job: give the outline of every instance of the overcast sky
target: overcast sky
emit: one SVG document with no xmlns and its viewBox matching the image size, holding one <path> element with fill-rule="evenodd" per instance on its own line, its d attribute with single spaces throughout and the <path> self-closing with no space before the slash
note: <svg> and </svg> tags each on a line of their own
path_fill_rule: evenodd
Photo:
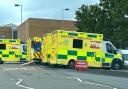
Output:
<svg viewBox="0 0 128 89">
<path fill-rule="evenodd" d="M 23 23 L 26 19 L 31 18 L 36 18 L 53 19 L 62 19 L 62 9 L 67 8 L 71 9 L 68 11 L 64 11 L 64 19 L 67 20 L 74 20 L 75 16 L 75 11 L 79 8 L 80 8 L 82 4 L 86 4 L 87 5 L 99 3 L 99 0 L 0 0 L 0 25 L 4 25 L 9 23 L 13 23 L 14 24 L 19 25 L 21 21 L 21 12 L 20 7 L 16 7 L 13 5 L 18 4 L 22 4 L 23 10 L 22 9 L 23 15 L 22 14 L 23 18 Z"/>
</svg>

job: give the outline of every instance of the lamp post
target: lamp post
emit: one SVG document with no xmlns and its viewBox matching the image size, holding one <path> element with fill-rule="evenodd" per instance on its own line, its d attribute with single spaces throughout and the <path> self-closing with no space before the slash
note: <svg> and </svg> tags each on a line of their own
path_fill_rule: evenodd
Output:
<svg viewBox="0 0 128 89">
<path fill-rule="evenodd" d="M 22 4 L 15 4 L 16 7 L 19 7 L 20 5 L 21 9 L 21 25 L 22 23 Z"/>
<path fill-rule="evenodd" d="M 64 11 L 69 11 L 71 9 L 67 8 L 64 8 L 66 9 L 62 9 L 62 18 L 61 29 L 63 29 L 63 25 L 64 21 L 63 22 L 64 18 Z"/>
<path fill-rule="evenodd" d="M 15 7 L 21 7 L 21 25 L 22 23 L 22 4 L 15 4 Z M 21 37 L 22 35 L 21 31 L 22 33 L 21 29 L 22 31 L 22 25 L 21 27 L 20 32 L 20 37 L 23 38 Z"/>
</svg>

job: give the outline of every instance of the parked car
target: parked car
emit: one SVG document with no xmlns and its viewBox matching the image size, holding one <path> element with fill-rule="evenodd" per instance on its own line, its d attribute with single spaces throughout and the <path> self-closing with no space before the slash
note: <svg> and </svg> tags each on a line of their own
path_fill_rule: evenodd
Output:
<svg viewBox="0 0 128 89">
<path fill-rule="evenodd" d="M 128 49 L 120 49 L 117 51 L 121 54 L 124 61 L 124 65 L 126 69 L 127 66 L 128 69 Z"/>
</svg>

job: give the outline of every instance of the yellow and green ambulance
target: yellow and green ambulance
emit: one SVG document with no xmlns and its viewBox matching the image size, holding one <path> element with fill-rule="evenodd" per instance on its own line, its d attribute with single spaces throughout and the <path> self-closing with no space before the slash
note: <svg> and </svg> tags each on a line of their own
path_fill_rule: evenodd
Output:
<svg viewBox="0 0 128 89">
<path fill-rule="evenodd" d="M 72 68 L 74 67 L 75 63 L 76 60 L 87 61 L 89 67 L 104 68 L 121 69 L 123 65 L 123 62 L 120 54 L 118 53 L 117 53 L 116 49 L 111 42 L 107 41 L 103 41 L 103 34 L 90 33 L 82 32 L 68 31 L 58 30 L 54 32 L 53 32 L 45 37 L 43 38 L 46 40 L 43 40 L 44 43 L 42 47 L 43 48 L 42 53 L 43 54 L 48 57 L 45 57 L 45 59 L 41 59 L 45 62 L 47 62 L 51 64 L 55 64 L 66 65 Z M 45 52 L 44 52 L 45 50 L 47 51 Z M 45 49 L 47 48 L 47 50 Z M 44 42 L 45 41 L 47 42 Z"/>
</svg>

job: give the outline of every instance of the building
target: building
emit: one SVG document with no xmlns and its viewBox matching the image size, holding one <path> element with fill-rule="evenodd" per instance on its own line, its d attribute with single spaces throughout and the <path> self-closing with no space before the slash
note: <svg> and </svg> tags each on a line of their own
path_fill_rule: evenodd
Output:
<svg viewBox="0 0 128 89">
<path fill-rule="evenodd" d="M 8 25 L 1 26 L 0 29 L 0 39 L 17 39 L 17 26 L 13 24 L 6 24 Z"/>
<path fill-rule="evenodd" d="M 78 28 L 75 27 L 75 21 L 65 20 L 60 20 L 46 19 L 30 18 L 28 19 L 18 27 L 19 31 L 18 29 L 18 38 L 22 40 L 23 42 L 27 42 L 25 41 L 29 38 L 36 37 L 44 37 L 42 36 L 46 33 L 52 32 L 56 30 L 65 29 L 69 31 L 74 31 Z"/>
</svg>

